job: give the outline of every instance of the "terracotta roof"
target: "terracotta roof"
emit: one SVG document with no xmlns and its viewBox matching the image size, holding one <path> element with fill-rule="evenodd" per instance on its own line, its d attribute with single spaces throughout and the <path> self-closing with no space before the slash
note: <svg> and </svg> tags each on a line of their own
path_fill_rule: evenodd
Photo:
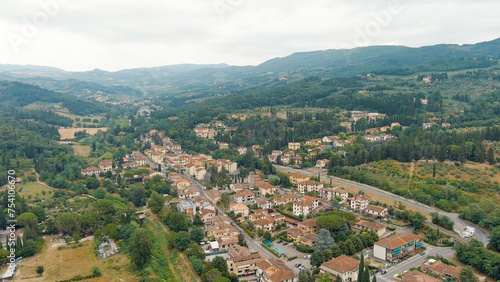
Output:
<svg viewBox="0 0 500 282">
<path fill-rule="evenodd" d="M 303 199 L 308 200 L 313 202 L 321 199 L 319 199 L 319 198 L 311 196 L 307 196 L 307 195 L 303 197 Z"/>
<path fill-rule="evenodd" d="M 451 275 L 455 277 L 459 277 L 459 274 L 461 270 L 461 268 L 450 265 L 444 264 L 443 262 L 439 261 L 435 261 L 434 263 L 428 266 L 429 269 L 435 272 L 442 274 L 447 274 Z"/>
<path fill-rule="evenodd" d="M 348 271 L 353 271 L 357 269 L 359 265 L 360 261 L 357 260 L 351 257 L 345 255 L 341 255 L 341 256 L 335 258 L 322 264 L 322 266 L 324 266 L 335 271 L 340 273 L 344 273 Z"/>
<path fill-rule="evenodd" d="M 265 217 L 265 218 L 255 221 L 254 220 L 254 225 L 262 226 L 272 224 L 274 224 L 274 220 L 268 217 Z"/>
<path fill-rule="evenodd" d="M 287 234 L 289 234 L 297 236 L 302 234 L 305 233 L 302 229 L 298 227 L 293 227 L 295 228 L 290 228 L 286 230 Z"/>
<path fill-rule="evenodd" d="M 240 193 L 234 194 L 234 197 L 242 197 L 251 196 L 255 194 L 249 190 L 245 189 L 244 189 L 239 192 Z"/>
<path fill-rule="evenodd" d="M 232 204 L 231 207 L 230 205 L 231 209 L 236 210 L 248 210 L 248 207 L 242 203 L 234 203 L 236 204 Z"/>
<path fill-rule="evenodd" d="M 392 237 L 387 237 L 375 243 L 376 245 L 381 246 L 388 249 L 394 249 L 400 247 L 416 240 L 421 239 L 421 236 L 411 233 L 405 233 Z"/>
<path fill-rule="evenodd" d="M 311 218 L 309 219 L 308 219 L 304 221 L 299 223 L 299 225 L 309 227 L 316 226 L 316 224 L 317 218 Z"/>
<path fill-rule="evenodd" d="M 302 201 L 294 202 L 293 205 L 302 206 L 312 206 L 313 204 L 314 203 L 309 200 L 300 200 Z"/>
<path fill-rule="evenodd" d="M 379 213 L 384 212 L 382 211 L 386 210 L 388 209 L 381 206 L 371 205 L 370 204 L 367 208 L 367 210 L 371 210 L 376 212 Z"/>
<path fill-rule="evenodd" d="M 368 228 L 378 230 L 385 228 L 385 226 L 383 225 L 371 222 L 369 221 L 361 220 L 356 223 L 356 225 L 357 225 Z"/>
<path fill-rule="evenodd" d="M 92 166 L 90 167 L 89 167 L 85 169 L 82 170 L 82 172 L 87 172 L 100 171 L 100 168 Z"/>
<path fill-rule="evenodd" d="M 403 273 L 401 281 L 404 282 L 441 282 L 442 280 L 416 270 L 414 270 L 407 273 Z"/>
</svg>

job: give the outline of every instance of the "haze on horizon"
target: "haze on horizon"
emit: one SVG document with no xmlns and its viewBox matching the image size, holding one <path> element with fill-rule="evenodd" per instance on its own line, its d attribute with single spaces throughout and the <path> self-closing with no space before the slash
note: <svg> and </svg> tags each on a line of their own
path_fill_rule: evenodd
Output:
<svg viewBox="0 0 500 282">
<path fill-rule="evenodd" d="M 500 2 L 491 0 L 468 1 L 462 0 L 434 1 L 426 0 L 414 2 L 408 0 L 390 1 L 359 0 L 355 2 L 344 0 L 315 0 L 306 2 L 297 0 L 275 0 L 271 2 L 260 0 L 180 0 L 159 1 L 145 0 L 139 4 L 113 0 L 104 1 L 44 0 L 36 1 L 12 0 L 0 10 L 0 64 L 24 64 L 52 66 L 72 71 L 83 71 L 97 68 L 112 71 L 123 69 L 189 63 L 205 64 L 256 65 L 275 57 L 283 57 L 297 52 L 379 45 L 401 45 L 415 47 L 438 44 L 472 44 L 499 38 L 500 20 L 497 14 L 500 9 Z"/>
</svg>

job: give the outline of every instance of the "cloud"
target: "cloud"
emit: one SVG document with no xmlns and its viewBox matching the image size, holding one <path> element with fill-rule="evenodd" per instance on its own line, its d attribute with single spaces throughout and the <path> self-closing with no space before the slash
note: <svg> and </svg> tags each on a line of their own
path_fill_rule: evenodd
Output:
<svg viewBox="0 0 500 282">
<path fill-rule="evenodd" d="M 472 43 L 489 40 L 499 37 L 500 21 L 496 15 L 500 5 L 499 1 L 435 1 L 425 0 L 419 1 L 321 0 L 275 0 L 271 1 L 255 0 L 144 0 L 139 3 L 113 0 L 102 1 L 48 0 L 33 1 L 23 0 L 8 0 L 0 12 L 0 63 L 31 64 L 56 66 L 69 70 L 87 70 L 97 68 L 109 70 L 183 63 L 227 63 L 237 65 L 258 64 L 270 58 L 289 55 L 294 52 L 391 44 L 419 46 L 441 43 Z M 43 19 L 43 12 L 48 15 L 47 22 L 37 27 L 37 32 L 28 38 L 22 35 L 27 26 Z M 43 7 L 55 2 L 60 3 L 55 13 L 49 14 Z M 19 36 L 22 40 L 13 45 L 12 37 Z M 398 4 L 398 12 L 391 12 L 394 3 Z"/>
</svg>

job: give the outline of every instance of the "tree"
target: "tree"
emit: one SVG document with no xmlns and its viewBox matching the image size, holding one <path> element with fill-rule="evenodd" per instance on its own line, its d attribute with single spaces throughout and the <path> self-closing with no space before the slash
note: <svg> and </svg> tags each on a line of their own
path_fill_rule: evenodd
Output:
<svg viewBox="0 0 500 282">
<path fill-rule="evenodd" d="M 217 269 L 215 268 L 213 268 L 203 274 L 201 277 L 203 282 L 212 282 L 216 279 L 221 276 L 221 272 Z"/>
<path fill-rule="evenodd" d="M 316 280 L 316 279 L 313 273 L 309 270 L 304 270 L 306 271 L 301 271 L 299 274 L 299 282 L 315 282 Z"/>
<path fill-rule="evenodd" d="M 43 207 L 36 205 L 37 206 L 33 206 L 31 210 L 32 213 L 35 214 L 38 219 L 38 222 L 43 222 L 41 221 L 45 220 L 45 211 Z"/>
<path fill-rule="evenodd" d="M 81 237 L 79 233 L 77 232 L 76 231 L 73 235 L 73 241 L 74 239 L 75 243 L 78 243 L 81 239 Z"/>
<path fill-rule="evenodd" d="M 175 236 L 174 245 L 178 250 L 183 251 L 188 247 L 191 242 L 190 234 L 188 232 L 184 231 L 179 231 Z"/>
<path fill-rule="evenodd" d="M 323 257 L 321 251 L 317 250 L 312 253 L 310 260 L 311 265 L 318 267 L 324 262 Z"/>
<path fill-rule="evenodd" d="M 325 273 L 325 274 L 321 276 L 318 280 L 318 282 L 330 282 L 334 281 L 332 277 L 327 273 Z M 336 275 L 339 277 L 341 276 Z M 337 281 L 336 279 L 335 281 Z M 342 281 L 341 279 L 340 281 Z"/>
<path fill-rule="evenodd" d="M 331 232 L 336 231 L 342 227 L 344 226 L 345 222 L 341 217 L 335 214 L 329 214 L 331 215 L 321 216 L 319 217 L 316 222 L 317 227 L 321 229 L 325 229 Z"/>
<path fill-rule="evenodd" d="M 228 270 L 228 266 L 226 261 L 223 257 L 219 256 L 216 256 L 212 261 L 212 266 L 217 269 L 222 273 L 226 273 Z"/>
<path fill-rule="evenodd" d="M 148 207 L 156 214 L 159 213 L 165 204 L 165 198 L 161 195 L 155 191 L 154 190 L 151 194 L 150 199 L 148 203 Z"/>
<path fill-rule="evenodd" d="M 184 252 L 185 254 L 188 258 L 193 257 L 198 258 L 196 259 L 204 260 L 206 256 L 203 248 L 199 245 L 193 242 L 192 242 Z"/>
<path fill-rule="evenodd" d="M 44 267 L 42 266 L 37 266 L 36 271 L 36 273 L 40 275 L 40 276 L 42 275 L 44 271 Z"/>
<path fill-rule="evenodd" d="M 87 177 L 86 182 L 86 187 L 89 189 L 95 189 L 99 187 L 100 185 L 100 184 L 99 180 L 94 177 Z"/>
<path fill-rule="evenodd" d="M 221 196 L 221 200 L 220 200 L 223 206 L 226 208 L 228 207 L 230 199 L 230 194 L 228 193 L 222 193 Z"/>
<path fill-rule="evenodd" d="M 106 195 L 106 189 L 105 189 L 101 187 L 100 187 L 95 190 L 94 195 L 97 199 L 104 199 Z"/>
<path fill-rule="evenodd" d="M 167 218 L 167 224 L 171 230 L 175 232 L 184 231 L 188 231 L 188 225 L 189 227 L 187 215 L 176 212 L 171 212 Z"/>
<path fill-rule="evenodd" d="M 365 271 L 364 262 L 364 255 L 365 254 L 361 253 L 360 263 L 358 268 L 359 270 L 358 269 L 358 274 L 357 281 L 359 282 L 363 282 L 363 272 Z"/>
<path fill-rule="evenodd" d="M 199 243 L 203 240 L 204 236 L 204 230 L 200 228 L 196 227 L 191 230 L 191 240 L 192 240 L 197 243 Z"/>
<path fill-rule="evenodd" d="M 220 276 L 221 277 L 217 277 L 214 281 L 215 282 L 231 282 L 231 281 L 230 279 L 226 277 Z"/>
<path fill-rule="evenodd" d="M 136 187 L 138 186 L 131 188 L 129 194 L 129 200 L 137 207 L 141 207 L 145 205 L 146 203 L 146 196 L 145 189 L 141 187 Z"/>
<path fill-rule="evenodd" d="M 201 219 L 200 215 L 198 214 L 196 214 L 193 219 L 193 225 L 198 226 L 203 226 L 204 224 L 204 223 Z"/>
<path fill-rule="evenodd" d="M 491 231 L 491 235 L 489 236 L 490 242 L 489 240 L 490 245 L 494 247 L 497 251 L 500 250 L 500 226 L 498 226 Z"/>
<path fill-rule="evenodd" d="M 245 240 L 244 235 L 240 232 L 238 235 L 238 245 L 247 247 L 248 246 Z"/>
<path fill-rule="evenodd" d="M 263 238 L 268 241 L 271 241 L 272 237 L 271 233 L 269 231 L 265 231 L 263 234 Z"/>
<path fill-rule="evenodd" d="M 317 245 L 313 247 L 314 250 L 318 250 L 322 251 L 329 248 L 331 246 L 335 244 L 335 240 L 332 237 L 329 231 L 325 229 L 321 229 L 318 234 L 318 235 L 314 240 L 315 244 Z"/>
<path fill-rule="evenodd" d="M 372 282 L 376 282 L 377 280 L 376 279 L 376 275 L 373 275 Z"/>
<path fill-rule="evenodd" d="M 136 265 L 138 269 L 142 270 L 145 266 L 149 260 L 151 256 L 153 246 L 153 242 L 150 233 L 144 229 L 140 228 L 134 229 L 134 231 L 130 240 L 129 247 L 129 251 L 132 263 Z"/>
<path fill-rule="evenodd" d="M 459 280 L 462 282 L 477 282 L 477 279 L 474 274 L 472 267 L 468 266 L 462 268 L 459 274 Z"/>
<path fill-rule="evenodd" d="M 416 230 L 421 228 L 423 223 L 425 222 L 426 218 L 425 216 L 418 212 L 415 212 L 414 214 L 410 216 L 409 220 L 412 225 L 413 225 Z"/>
<path fill-rule="evenodd" d="M 35 214 L 31 212 L 27 212 L 22 214 L 17 217 L 17 225 L 24 227 L 28 226 L 33 227 L 38 225 L 38 218 Z"/>
<path fill-rule="evenodd" d="M 490 165 L 494 165 L 496 163 L 496 159 L 495 159 L 493 146 L 492 144 L 488 150 L 487 155 L 487 160 Z"/>
</svg>

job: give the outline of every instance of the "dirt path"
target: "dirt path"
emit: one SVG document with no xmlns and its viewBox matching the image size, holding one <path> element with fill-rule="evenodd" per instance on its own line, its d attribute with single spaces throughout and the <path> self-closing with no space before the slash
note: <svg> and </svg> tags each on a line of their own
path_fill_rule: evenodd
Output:
<svg viewBox="0 0 500 282">
<path fill-rule="evenodd" d="M 52 187 L 47 184 L 44 182 L 39 180 L 39 174 L 35 171 L 37 170 L 33 169 L 32 170 L 36 177 L 36 182 L 41 185 L 47 188 L 54 190 L 61 191 L 65 191 L 67 192 L 68 190 Z M 93 196 L 88 194 L 81 194 L 84 196 L 91 198 L 95 200 L 97 200 L 98 199 Z"/>
</svg>

